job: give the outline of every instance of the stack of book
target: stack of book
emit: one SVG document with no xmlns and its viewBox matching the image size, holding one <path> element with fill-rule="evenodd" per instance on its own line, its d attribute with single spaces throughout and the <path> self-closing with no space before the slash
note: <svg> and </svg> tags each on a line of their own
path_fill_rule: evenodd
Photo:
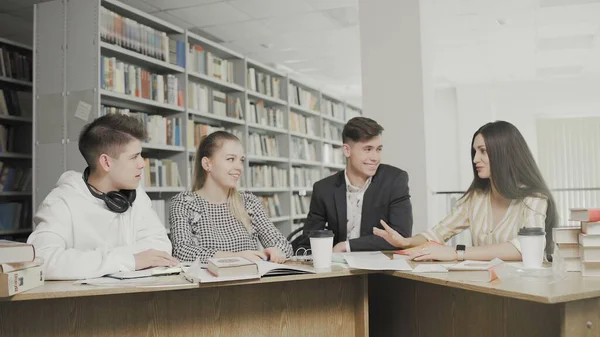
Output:
<svg viewBox="0 0 600 337">
<path fill-rule="evenodd" d="M 44 281 L 43 266 L 43 259 L 39 258 L 35 258 L 35 251 L 33 245 L 23 243 L 4 240 L 0 240 L 0 297 L 5 297 L 14 295 L 34 288 L 43 285 Z"/>
<path fill-rule="evenodd" d="M 554 254 L 562 259 L 565 266 L 565 271 L 581 271 L 583 276 L 600 276 L 600 209 L 594 209 L 572 208 L 570 211 L 570 222 L 576 224 L 576 226 L 558 227 L 553 229 L 553 240 L 555 244 Z"/>
<path fill-rule="evenodd" d="M 591 208 L 578 208 L 570 210 L 570 220 L 580 222 L 581 231 L 578 236 L 579 248 L 581 264 L 581 270 L 582 276 L 600 276 L 600 208 L 593 209 Z"/>
</svg>

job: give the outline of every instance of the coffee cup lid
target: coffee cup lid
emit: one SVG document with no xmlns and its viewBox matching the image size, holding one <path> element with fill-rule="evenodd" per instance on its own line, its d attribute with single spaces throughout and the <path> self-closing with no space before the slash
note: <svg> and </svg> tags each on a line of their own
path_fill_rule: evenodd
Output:
<svg viewBox="0 0 600 337">
<path fill-rule="evenodd" d="M 310 231 L 308 235 L 310 239 L 311 238 L 324 238 L 333 237 L 334 235 L 332 231 L 330 230 L 312 230 L 314 231 Z"/>
<path fill-rule="evenodd" d="M 545 233 L 543 229 L 539 227 L 523 227 L 519 230 L 518 235 L 523 236 L 534 236 L 545 235 Z"/>
</svg>

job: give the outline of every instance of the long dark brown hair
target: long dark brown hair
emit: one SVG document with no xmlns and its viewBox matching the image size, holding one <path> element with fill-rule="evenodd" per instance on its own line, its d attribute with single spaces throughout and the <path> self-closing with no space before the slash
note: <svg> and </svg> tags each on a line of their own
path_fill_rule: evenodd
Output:
<svg viewBox="0 0 600 337">
<path fill-rule="evenodd" d="M 556 226 L 558 219 L 555 202 L 551 193 L 547 186 L 526 142 L 519 130 L 511 123 L 504 121 L 496 121 L 485 124 L 474 133 L 471 144 L 471 155 L 474 178 L 469 188 L 463 197 L 469 198 L 476 192 L 490 192 L 492 183 L 499 194 L 505 198 L 513 200 L 521 200 L 530 196 L 544 196 L 547 200 L 547 207 L 545 223 L 546 241 L 546 253 L 551 254 L 553 250 L 552 229 Z M 474 140 L 480 133 L 484 140 L 489 159 L 490 173 L 491 179 L 483 179 L 478 176 L 476 166 L 473 162 L 476 152 L 473 148 Z"/>
<path fill-rule="evenodd" d="M 207 176 L 207 172 L 202 166 L 202 160 L 205 156 L 210 159 L 218 149 L 222 147 L 224 141 L 233 141 L 240 142 L 239 138 L 229 132 L 223 131 L 216 131 L 207 136 L 204 136 L 201 140 L 195 155 L 194 172 L 194 178 L 192 190 L 197 191 L 203 187 L 206 181 Z M 229 207 L 234 217 L 244 225 L 248 231 L 251 231 L 251 220 L 244 206 L 240 195 L 234 187 L 228 191 L 228 199 Z"/>
</svg>

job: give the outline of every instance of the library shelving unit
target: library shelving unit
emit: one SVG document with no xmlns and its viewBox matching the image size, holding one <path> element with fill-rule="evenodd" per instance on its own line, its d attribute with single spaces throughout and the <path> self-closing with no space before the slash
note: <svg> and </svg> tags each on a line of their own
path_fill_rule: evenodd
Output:
<svg viewBox="0 0 600 337">
<path fill-rule="evenodd" d="M 104 113 L 128 113 L 137 115 L 146 122 L 151 136 L 143 145 L 143 154 L 147 159 L 145 189 L 156 204 L 157 211 L 167 214 L 170 198 L 178 192 L 191 189 L 194 158 L 200 138 L 216 130 L 226 130 L 235 134 L 244 144 L 246 156 L 245 169 L 239 188 L 253 193 L 261 199 L 272 221 L 286 235 L 292 231 L 293 223 L 305 218 L 306 211 L 295 206 L 297 195 L 303 196 L 306 206 L 314 183 L 327 174 L 344 168 L 343 162 L 323 161 L 323 146 L 341 149 L 341 140 L 335 131 L 344 126 L 348 105 L 343 101 L 293 79 L 288 75 L 197 35 L 114 0 L 92 0 L 64 1 L 56 0 L 35 5 L 35 78 L 34 125 L 35 133 L 34 162 L 39 162 L 34 171 L 34 204 L 38 205 L 54 185 L 62 172 L 68 169 L 84 170 L 84 162 L 77 149 L 77 138 L 82 126 Z M 150 80 L 150 94 L 138 78 L 142 70 Z M 155 184 L 160 179 L 159 168 L 166 177 L 167 184 Z M 152 85 L 165 88 L 164 95 L 152 90 Z M 165 126 L 172 132 L 161 133 Z M 150 36 L 151 44 L 143 49 Z M 143 94 L 136 93 L 139 86 Z"/>
<path fill-rule="evenodd" d="M 32 48 L 23 44 L 0 38 L 0 238 L 24 241 L 32 231 L 31 216 L 33 211 L 31 187 L 32 171 L 32 77 Z"/>
</svg>

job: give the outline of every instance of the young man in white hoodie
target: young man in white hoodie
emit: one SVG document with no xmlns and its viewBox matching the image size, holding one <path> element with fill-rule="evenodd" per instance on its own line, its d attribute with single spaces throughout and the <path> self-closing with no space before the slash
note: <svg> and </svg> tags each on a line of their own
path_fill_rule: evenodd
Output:
<svg viewBox="0 0 600 337">
<path fill-rule="evenodd" d="M 84 127 L 79 137 L 79 148 L 89 167 L 83 172 L 67 171 L 61 175 L 56 186 L 43 201 L 34 217 L 36 228 L 27 240 L 36 248 L 36 254 L 44 258 L 46 279 L 51 280 L 79 279 L 97 277 L 116 272 L 138 270 L 150 267 L 175 265 L 179 262 L 171 256 L 172 245 L 167 236 L 165 228 L 152 208 L 150 199 L 139 185 L 145 160 L 141 156 L 141 143 L 145 138 L 145 131 L 142 122 L 133 117 L 117 114 L 111 114 L 100 117 Z"/>
</svg>

